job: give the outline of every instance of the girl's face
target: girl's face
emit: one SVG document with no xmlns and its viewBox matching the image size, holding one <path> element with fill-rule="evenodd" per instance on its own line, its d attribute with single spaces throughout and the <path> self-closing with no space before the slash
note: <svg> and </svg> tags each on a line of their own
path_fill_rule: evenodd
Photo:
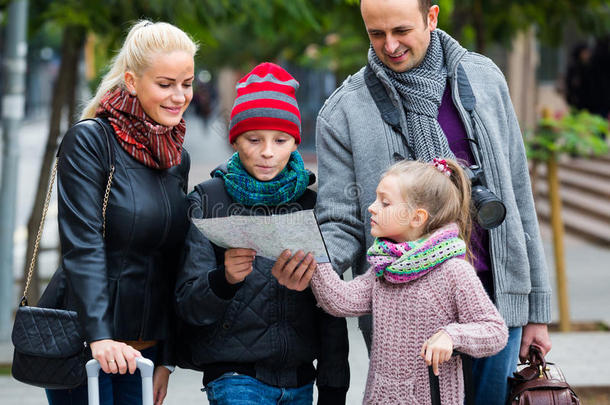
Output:
<svg viewBox="0 0 610 405">
<path fill-rule="evenodd" d="M 172 127 L 180 123 L 184 112 L 193 98 L 192 84 L 194 77 L 194 58 L 188 53 L 180 50 L 168 53 L 160 53 L 153 57 L 151 66 L 139 75 L 127 70 L 125 74 L 125 81 L 128 91 L 135 94 L 147 115 L 157 123 L 168 127 Z"/>
<path fill-rule="evenodd" d="M 400 193 L 399 180 L 395 175 L 387 175 L 380 182 L 376 190 L 376 200 L 369 206 L 368 210 L 371 214 L 371 235 L 375 237 L 392 239 L 396 242 L 402 242 L 416 240 L 422 236 L 423 232 L 423 228 L 428 218 L 428 214 L 426 210 L 420 208 L 416 209 L 411 209 Z"/>
<path fill-rule="evenodd" d="M 233 144 L 233 148 L 238 152 L 241 163 L 250 175 L 260 181 L 269 181 L 273 179 L 282 171 L 289 161 L 292 152 L 298 148 L 294 138 L 290 135 L 284 132 L 276 130 L 251 130 L 243 133 L 237 137 Z"/>
</svg>

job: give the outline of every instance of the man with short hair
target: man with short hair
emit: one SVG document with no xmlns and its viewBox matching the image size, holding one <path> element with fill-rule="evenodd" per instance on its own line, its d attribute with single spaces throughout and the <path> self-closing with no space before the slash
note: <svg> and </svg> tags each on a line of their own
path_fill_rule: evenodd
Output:
<svg viewBox="0 0 610 405">
<path fill-rule="evenodd" d="M 491 358 L 475 360 L 474 369 L 477 404 L 504 404 L 507 390 L 506 378 L 515 370 L 518 356 L 525 357 L 530 344 L 538 344 L 546 354 L 551 346 L 546 324 L 550 322 L 550 287 L 534 205 L 522 137 L 503 75 L 494 63 L 486 57 L 468 51 L 449 35 L 437 28 L 439 8 L 428 0 L 361 0 L 361 14 L 371 42 L 367 66 L 346 80 L 329 98 L 319 113 L 316 132 L 319 178 L 317 216 L 335 269 L 341 274 L 351 267 L 355 276 L 363 274 L 368 268 L 364 254 L 373 241 L 370 231 L 370 215 L 366 209 L 375 199 L 375 189 L 381 175 L 392 163 L 403 158 L 430 161 L 435 157 L 457 158 L 482 167 L 485 184 L 506 206 L 506 216 L 501 225 L 489 230 L 474 226 L 471 244 L 477 273 L 509 327 L 509 342 L 504 350 Z M 371 320 L 369 316 L 361 318 L 359 324 L 370 348 Z"/>
</svg>

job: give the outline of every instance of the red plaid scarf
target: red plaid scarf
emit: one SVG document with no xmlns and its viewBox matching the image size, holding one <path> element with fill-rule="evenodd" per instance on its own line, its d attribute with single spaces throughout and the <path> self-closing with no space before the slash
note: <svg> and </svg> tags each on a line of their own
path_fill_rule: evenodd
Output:
<svg viewBox="0 0 610 405">
<path fill-rule="evenodd" d="M 101 100 L 95 116 L 104 116 L 108 118 L 115 131 L 119 143 L 123 149 L 138 161 L 149 167 L 157 169 L 166 169 L 180 164 L 183 144 L 186 129 L 184 119 L 177 125 L 173 127 L 167 127 L 156 123 L 144 112 L 138 99 L 123 89 L 119 88 L 111 92 L 108 92 Z"/>
</svg>

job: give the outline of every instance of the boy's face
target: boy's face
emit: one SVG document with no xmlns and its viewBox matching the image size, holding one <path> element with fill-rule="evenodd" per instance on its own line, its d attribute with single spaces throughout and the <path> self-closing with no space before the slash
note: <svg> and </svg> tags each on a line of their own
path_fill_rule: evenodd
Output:
<svg viewBox="0 0 610 405">
<path fill-rule="evenodd" d="M 273 179 L 282 171 L 289 161 L 291 153 L 297 149 L 297 145 L 294 138 L 290 135 L 284 132 L 276 130 L 251 130 L 243 133 L 237 137 L 232 146 L 238 153 L 242 164 L 249 174 L 260 181 L 269 181 Z"/>
</svg>

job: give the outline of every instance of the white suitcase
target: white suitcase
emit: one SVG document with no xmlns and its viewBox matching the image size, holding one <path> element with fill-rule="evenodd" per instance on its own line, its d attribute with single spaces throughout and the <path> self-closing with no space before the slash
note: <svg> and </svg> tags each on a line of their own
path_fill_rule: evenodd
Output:
<svg viewBox="0 0 610 405">
<path fill-rule="evenodd" d="M 142 391 L 143 405 L 153 405 L 153 376 L 154 366 L 152 361 L 142 357 L 136 359 L 136 364 L 140 372 L 142 380 Z M 88 401 L 89 405 L 99 405 L 99 375 L 100 365 L 98 361 L 93 359 L 86 363 L 86 368 L 88 379 Z"/>
</svg>

